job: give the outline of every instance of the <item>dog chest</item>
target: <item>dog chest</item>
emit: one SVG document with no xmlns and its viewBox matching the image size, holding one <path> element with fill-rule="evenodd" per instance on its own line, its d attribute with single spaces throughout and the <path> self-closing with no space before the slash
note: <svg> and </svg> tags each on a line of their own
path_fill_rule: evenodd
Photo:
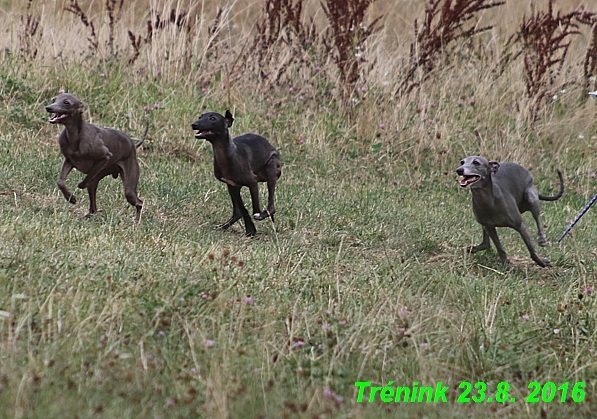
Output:
<svg viewBox="0 0 597 419">
<path fill-rule="evenodd" d="M 231 186 L 240 186 L 233 181 L 229 179 L 225 178 L 218 179 L 225 183 Z"/>
</svg>

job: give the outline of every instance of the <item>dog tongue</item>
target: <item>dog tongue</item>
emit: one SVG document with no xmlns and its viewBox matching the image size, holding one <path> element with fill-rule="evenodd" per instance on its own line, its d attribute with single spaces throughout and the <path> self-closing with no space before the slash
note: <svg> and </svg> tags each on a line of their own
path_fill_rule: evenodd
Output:
<svg viewBox="0 0 597 419">
<path fill-rule="evenodd" d="M 473 183 L 479 178 L 476 176 L 466 176 L 460 181 L 460 185 L 464 187 L 468 185 L 469 184 Z"/>
</svg>

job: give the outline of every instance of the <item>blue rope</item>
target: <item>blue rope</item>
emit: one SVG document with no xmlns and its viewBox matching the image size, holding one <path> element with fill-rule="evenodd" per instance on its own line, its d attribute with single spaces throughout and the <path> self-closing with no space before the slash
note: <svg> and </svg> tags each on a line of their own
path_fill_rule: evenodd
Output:
<svg viewBox="0 0 597 419">
<path fill-rule="evenodd" d="M 589 209 L 594 203 L 597 199 L 597 193 L 589 202 L 565 231 L 562 235 L 557 241 L 559 243 L 568 233 L 575 225 L 580 219 Z"/>
</svg>

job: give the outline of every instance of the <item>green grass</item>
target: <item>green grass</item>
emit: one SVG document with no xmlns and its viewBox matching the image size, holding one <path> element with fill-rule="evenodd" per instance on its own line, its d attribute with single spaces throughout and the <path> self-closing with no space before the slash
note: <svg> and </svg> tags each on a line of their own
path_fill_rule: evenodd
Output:
<svg viewBox="0 0 597 419">
<path fill-rule="evenodd" d="M 222 81 L 196 85 L 193 74 L 182 80 L 133 70 L 117 59 L 100 64 L 93 58 L 65 58 L 73 73 L 65 80 L 62 65 L 32 60 L 13 50 L 0 56 L 0 418 L 333 418 L 594 417 L 596 394 L 597 293 L 587 292 L 596 285 L 595 215 L 590 211 L 560 245 L 556 240 L 597 189 L 595 178 L 595 104 L 577 102 L 583 87 L 574 87 L 531 128 L 515 105 L 525 98 L 520 66 L 489 84 L 490 75 L 470 62 L 466 79 L 448 69 L 411 96 L 391 99 L 379 79 L 371 79 L 357 106 L 347 106 L 332 90 L 334 79 L 298 80 L 296 90 L 262 88 L 253 81 L 233 85 L 234 134 L 257 131 L 280 149 L 285 167 L 276 192 L 276 223 L 266 220 L 257 224 L 258 236 L 246 239 L 241 221 L 226 232 L 212 230 L 233 211 L 225 186 L 214 178 L 210 145 L 194 139 L 190 125 L 203 110 L 224 111 L 229 96 Z M 87 104 L 86 118 L 99 125 L 121 128 L 138 140 L 147 115 L 151 122 L 149 139 L 139 153 L 142 173 L 138 191 L 145 204 L 141 225 L 133 224 L 134 209 L 125 201 L 120 180 L 105 178 L 98 189 L 98 213 L 86 221 L 88 200 L 85 191 L 77 190 L 78 204 L 67 204 L 55 185 L 62 160 L 55 140 L 61 128 L 49 125 L 44 107 L 61 87 L 74 93 Z M 557 188 L 556 167 L 564 173 L 567 191 L 560 201 L 541 206 L 550 246 L 537 250 L 555 265 L 547 270 L 534 265 L 518 233 L 505 228 L 498 231 L 512 266 L 503 268 L 494 249 L 470 256 L 465 247 L 481 242 L 481 230 L 472 213 L 469 192 L 459 189 L 454 171 L 462 157 L 474 154 L 531 165 L 539 193 L 552 194 Z M 358 402 L 355 381 L 370 381 L 375 386 L 450 385 L 447 404 Z M 530 382 L 587 383 L 584 401 L 525 403 Z M 499 382 L 507 382 L 516 403 L 457 403 L 462 381 L 485 382 L 492 397 Z M 82 175 L 74 170 L 66 182 L 73 190 Z M 534 237 L 537 230 L 529 213 L 524 217 Z M 147 65 L 166 70 L 167 60 Z"/>
</svg>

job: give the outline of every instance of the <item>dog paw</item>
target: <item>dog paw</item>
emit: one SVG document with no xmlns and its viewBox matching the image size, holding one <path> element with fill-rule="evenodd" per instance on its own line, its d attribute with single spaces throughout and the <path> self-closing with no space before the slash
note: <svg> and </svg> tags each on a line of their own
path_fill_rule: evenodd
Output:
<svg viewBox="0 0 597 419">
<path fill-rule="evenodd" d="M 545 237 L 539 237 L 538 242 L 539 245 L 543 247 L 547 246 L 548 243 Z"/>
<path fill-rule="evenodd" d="M 475 246 L 471 246 L 467 247 L 466 251 L 472 254 L 476 253 L 480 251 L 485 250 L 489 248 L 488 246 L 479 245 Z"/>
<path fill-rule="evenodd" d="M 259 221 L 268 218 L 270 215 L 268 211 L 266 210 L 263 211 L 259 213 L 254 213 L 253 216 L 254 219 Z"/>
<path fill-rule="evenodd" d="M 74 195 L 70 195 L 68 199 L 67 200 L 68 202 L 72 204 L 76 204 L 77 201 L 75 196 Z"/>
</svg>

